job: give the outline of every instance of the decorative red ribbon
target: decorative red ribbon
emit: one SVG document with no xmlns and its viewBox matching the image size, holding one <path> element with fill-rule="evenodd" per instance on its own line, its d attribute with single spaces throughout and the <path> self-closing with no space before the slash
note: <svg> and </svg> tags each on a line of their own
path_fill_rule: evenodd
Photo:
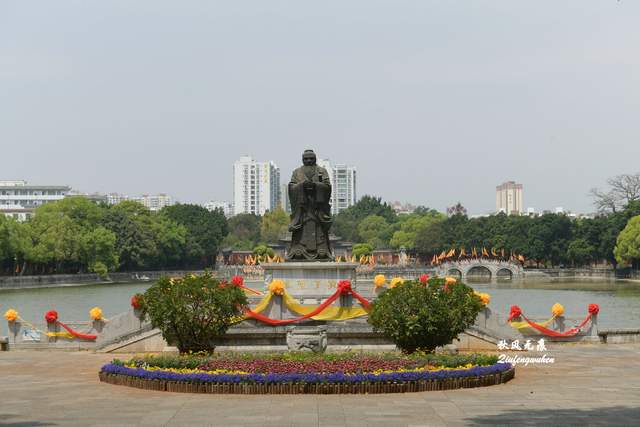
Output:
<svg viewBox="0 0 640 427">
<path fill-rule="evenodd" d="M 90 334 L 86 334 L 80 333 L 72 329 L 68 326 L 62 322 L 58 320 L 58 314 L 56 310 L 51 310 L 45 313 L 45 319 L 48 324 L 56 323 L 63 327 L 68 332 L 72 335 L 77 338 L 88 340 L 96 340 L 98 335 Z"/>
<path fill-rule="evenodd" d="M 262 293 L 253 289 L 250 288 L 244 285 L 244 280 L 242 276 L 233 276 L 231 279 L 231 283 L 236 286 L 242 289 L 250 292 L 257 295 L 262 295 Z M 220 284 L 224 285 L 224 281 Z"/>
<path fill-rule="evenodd" d="M 77 338 L 88 340 L 95 340 L 97 339 L 97 335 L 91 334 L 86 334 L 80 333 L 72 329 L 62 322 L 61 321 L 57 321 L 57 323 L 70 333 L 72 335 Z"/>
<path fill-rule="evenodd" d="M 351 288 L 351 283 L 347 280 L 338 282 L 338 288 L 334 294 L 333 294 L 313 311 L 305 315 L 296 318 L 288 319 L 273 319 L 251 310 L 247 308 L 244 309 L 246 315 L 255 319 L 271 325 L 282 325 L 294 323 L 310 318 L 317 315 L 323 311 L 329 306 L 341 295 L 352 295 L 362 304 L 365 309 L 369 309 L 370 303 Z"/>
<path fill-rule="evenodd" d="M 530 320 L 525 316 L 522 313 L 518 306 L 512 306 L 511 311 L 512 315 L 519 310 L 518 316 L 510 316 L 510 321 L 512 317 L 521 317 L 532 327 L 542 333 L 549 336 L 558 337 L 566 337 L 571 336 L 577 334 L 592 317 L 593 315 L 597 315 L 599 311 L 599 306 L 596 304 L 590 304 L 588 308 L 589 313 L 583 321 L 576 327 L 572 329 L 562 333 L 551 330 L 540 325 Z M 518 310 L 514 310 L 515 307 Z"/>
</svg>

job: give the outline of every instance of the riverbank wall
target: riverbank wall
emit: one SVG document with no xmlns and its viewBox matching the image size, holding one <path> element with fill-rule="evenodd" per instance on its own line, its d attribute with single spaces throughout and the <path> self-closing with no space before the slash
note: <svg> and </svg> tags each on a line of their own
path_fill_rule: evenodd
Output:
<svg viewBox="0 0 640 427">
<path fill-rule="evenodd" d="M 202 270 L 188 270 L 184 271 L 172 270 L 167 271 L 155 271 L 121 272 L 109 273 L 109 277 L 107 280 L 100 278 L 96 273 L 74 274 L 62 274 L 31 276 L 12 276 L 0 277 L 0 290 L 7 289 L 21 289 L 71 286 L 83 285 L 126 283 L 140 281 L 154 281 L 163 276 L 181 276 L 189 273 L 198 274 L 202 273 Z"/>
</svg>

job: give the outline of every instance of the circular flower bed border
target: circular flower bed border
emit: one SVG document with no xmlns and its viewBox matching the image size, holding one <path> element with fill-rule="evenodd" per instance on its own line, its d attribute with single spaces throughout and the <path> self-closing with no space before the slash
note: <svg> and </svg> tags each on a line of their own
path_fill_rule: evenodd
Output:
<svg viewBox="0 0 640 427">
<path fill-rule="evenodd" d="M 515 368 L 509 364 L 499 364 L 462 369 L 420 372 L 393 372 L 378 374 L 364 374 L 346 375 L 341 373 L 331 374 L 252 374 L 245 375 L 231 374 L 185 374 L 167 371 L 150 371 L 139 368 L 130 368 L 113 364 L 106 364 L 99 374 L 100 381 L 112 384 L 126 386 L 148 390 L 193 393 L 232 394 L 365 394 L 418 392 L 489 386 L 508 382 L 515 377 Z"/>
</svg>

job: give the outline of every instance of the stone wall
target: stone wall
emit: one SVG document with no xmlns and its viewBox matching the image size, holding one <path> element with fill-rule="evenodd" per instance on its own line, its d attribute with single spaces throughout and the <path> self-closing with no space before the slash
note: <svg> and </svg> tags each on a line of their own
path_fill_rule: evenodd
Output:
<svg viewBox="0 0 640 427">
<path fill-rule="evenodd" d="M 181 276 L 188 273 L 198 274 L 203 272 L 200 270 L 194 270 L 192 271 L 152 271 L 130 272 L 119 272 L 109 273 L 109 280 L 103 280 L 96 273 L 73 274 L 59 274 L 32 276 L 0 276 L 0 289 L 12 289 L 27 288 L 50 287 L 84 284 L 103 284 L 139 281 L 141 277 L 146 277 L 150 281 L 156 280 L 163 276 Z"/>
</svg>

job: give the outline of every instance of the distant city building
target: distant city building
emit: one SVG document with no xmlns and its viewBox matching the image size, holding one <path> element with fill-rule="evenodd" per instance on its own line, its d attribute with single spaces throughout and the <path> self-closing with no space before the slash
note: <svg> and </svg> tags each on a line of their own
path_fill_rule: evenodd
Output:
<svg viewBox="0 0 640 427">
<path fill-rule="evenodd" d="M 335 215 L 351 206 L 355 204 L 357 200 L 356 187 L 356 167 L 343 164 L 332 164 L 329 159 L 322 159 L 318 161 L 318 165 L 326 169 L 328 173 L 332 187 L 331 202 L 331 213 Z"/>
<path fill-rule="evenodd" d="M 66 197 L 83 197 L 95 203 L 107 203 L 108 199 L 107 195 L 99 193 L 92 193 L 80 192 L 76 190 L 72 190 L 67 193 Z"/>
<path fill-rule="evenodd" d="M 129 200 L 129 196 L 123 194 L 115 193 L 111 193 L 107 194 L 107 203 L 111 205 L 115 205 L 127 200 Z"/>
<path fill-rule="evenodd" d="M 233 207 L 233 203 L 225 201 L 209 201 L 203 205 L 207 210 L 212 211 L 217 209 L 221 209 L 227 218 L 233 216 L 234 212 Z"/>
<path fill-rule="evenodd" d="M 391 206 L 396 213 L 397 214 L 410 214 L 414 212 L 416 208 L 417 207 L 409 203 L 404 203 L 404 204 L 398 201 L 396 201 L 391 204 Z"/>
<path fill-rule="evenodd" d="M 555 214 L 563 214 L 567 213 L 563 207 L 556 207 L 554 211 Z"/>
<path fill-rule="evenodd" d="M 71 188 L 67 186 L 52 186 L 28 185 L 26 181 L 20 180 L 15 181 L 0 181 L 0 213 L 17 220 L 22 221 L 29 219 L 37 207 L 50 202 L 61 200 L 70 192 Z"/>
<path fill-rule="evenodd" d="M 523 184 L 517 184 L 513 181 L 508 181 L 496 187 L 496 212 L 503 212 L 509 215 L 513 214 L 516 215 L 520 215 L 523 211 Z"/>
<path fill-rule="evenodd" d="M 251 156 L 242 156 L 239 160 L 234 163 L 233 186 L 234 184 L 234 214 L 250 213 L 259 215 L 263 215 L 267 211 L 275 210 L 280 204 L 280 170 L 272 161 L 264 162 L 256 162 Z"/>
<path fill-rule="evenodd" d="M 288 184 L 282 184 L 280 187 L 280 205 L 283 210 L 288 213 L 291 213 L 290 198 L 289 200 L 288 189 Z"/>
<path fill-rule="evenodd" d="M 537 216 L 537 215 L 536 211 L 534 207 L 531 207 L 527 208 L 527 215 L 530 216 Z"/>
<path fill-rule="evenodd" d="M 171 197 L 163 193 L 153 195 L 147 195 L 147 194 L 136 197 L 129 199 L 140 203 L 152 211 L 157 211 L 161 209 L 166 206 L 169 206 L 173 204 Z"/>
</svg>

